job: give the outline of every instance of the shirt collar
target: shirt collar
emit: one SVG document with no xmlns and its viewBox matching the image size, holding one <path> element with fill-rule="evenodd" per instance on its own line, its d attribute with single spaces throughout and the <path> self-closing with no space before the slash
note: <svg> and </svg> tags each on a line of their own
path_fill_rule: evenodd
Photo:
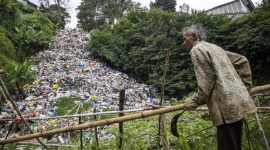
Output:
<svg viewBox="0 0 270 150">
<path fill-rule="evenodd" d="M 201 42 L 202 41 L 198 41 L 198 40 L 194 42 L 193 47 L 197 45 L 197 44 Z"/>
</svg>

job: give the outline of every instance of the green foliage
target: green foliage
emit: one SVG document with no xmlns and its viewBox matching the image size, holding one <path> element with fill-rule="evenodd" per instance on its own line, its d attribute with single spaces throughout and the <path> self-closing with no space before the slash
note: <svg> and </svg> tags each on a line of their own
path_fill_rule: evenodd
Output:
<svg viewBox="0 0 270 150">
<path fill-rule="evenodd" d="M 151 8 L 155 8 L 154 7 L 160 8 L 166 11 L 173 12 L 175 11 L 176 1 L 177 0 L 155 0 L 155 2 L 151 2 L 150 5 Z"/>
<path fill-rule="evenodd" d="M 253 77 L 256 84 L 264 84 L 269 83 L 270 79 L 270 66 L 268 65 L 270 62 L 270 55 L 269 51 L 270 47 L 270 36 L 269 38 L 270 30 L 270 4 L 264 5 L 260 8 L 256 9 L 250 14 L 240 18 L 231 23 L 228 28 L 227 33 L 231 33 L 231 38 L 223 43 L 227 45 L 227 48 L 235 52 L 243 54 L 249 59 L 250 63 L 253 73 Z"/>
<path fill-rule="evenodd" d="M 2 70 L 6 73 L 2 74 L 1 73 L 1 77 L 2 77 L 4 82 L 5 82 L 8 89 L 13 89 L 11 88 L 16 86 L 12 83 L 11 84 L 12 76 L 10 76 L 10 74 L 11 72 L 15 72 L 15 66 L 19 65 L 18 64 L 17 62 L 9 58 L 4 55 L 0 54 L 0 66 L 1 70 Z"/>
<path fill-rule="evenodd" d="M 153 118 L 141 120 L 133 122 L 128 122 L 124 123 L 124 128 L 123 130 L 124 134 L 122 138 L 123 138 L 123 142 L 122 149 L 136 149 L 145 150 L 150 147 L 156 145 L 157 130 L 156 117 L 153 120 Z M 114 135 L 114 138 L 110 140 L 100 140 L 100 145 L 99 149 L 107 149 L 116 150 L 118 149 L 119 137 L 118 126 L 116 123 L 115 125 L 111 125 L 113 126 L 107 130 L 108 134 L 110 134 Z"/>
<path fill-rule="evenodd" d="M 6 147 L 9 147 L 7 148 L 11 150 L 12 149 L 16 149 L 17 147 L 16 143 L 12 143 L 14 144 L 10 144 Z"/>
<path fill-rule="evenodd" d="M 78 27 L 86 31 L 90 31 L 94 29 L 96 29 L 103 25 L 112 24 L 113 24 L 115 20 L 120 18 L 124 13 L 126 11 L 133 7 L 133 3 L 129 0 L 123 0 L 119 1 L 113 0 L 105 0 L 101 1 L 95 0 L 83 0 L 81 4 L 77 9 L 79 11 L 77 15 L 78 21 Z"/>
<path fill-rule="evenodd" d="M 174 137 L 170 132 L 170 121 L 173 116 L 178 113 L 172 113 L 166 114 L 167 121 L 166 122 L 166 129 L 169 141 L 169 148 L 173 150 L 194 150 L 192 149 L 201 150 L 217 150 L 216 131 L 216 127 L 211 127 L 212 125 L 211 121 L 208 120 L 208 112 L 186 112 L 178 119 L 178 131 L 180 135 L 180 138 Z M 140 149 L 144 150 L 149 149 L 161 149 L 157 146 L 158 130 L 158 117 L 152 117 L 143 119 L 124 123 L 124 129 L 123 142 L 122 149 Z M 105 139 L 100 138 L 99 143 L 99 147 L 96 147 L 95 143 L 87 143 L 85 146 L 89 148 L 96 149 L 110 149 L 114 150 L 118 149 L 119 137 L 119 133 L 118 124 L 115 124 L 106 130 L 106 134 L 113 135 L 113 138 L 104 140 Z M 255 121 L 254 120 L 254 115 L 249 115 L 247 120 L 249 121 L 249 128 L 253 143 L 256 149 L 264 149 L 263 141 Z M 269 125 L 270 121 L 269 112 L 267 117 L 266 114 L 259 114 L 261 117 L 261 122 L 266 135 L 268 139 L 270 134 Z M 247 140 L 246 135 L 245 126 L 243 126 L 242 149 L 249 149 Z"/>
<path fill-rule="evenodd" d="M 42 6 L 44 7 L 41 7 L 41 11 L 48 14 L 48 17 L 57 27 L 58 28 L 64 29 L 68 19 L 70 18 L 70 16 L 66 9 L 67 8 L 61 7 L 63 6 L 58 6 L 57 4 L 53 4 L 46 8 L 43 4 Z"/>
<path fill-rule="evenodd" d="M 91 104 L 85 100 L 84 100 L 79 97 L 75 96 L 70 96 L 72 97 L 64 97 L 59 99 L 56 104 L 57 108 L 57 111 L 59 115 L 64 115 L 69 112 L 70 116 L 71 114 L 75 114 L 77 109 L 79 110 L 78 111 L 77 113 L 79 113 L 79 111 L 88 110 L 93 107 L 91 105 Z M 74 108 L 77 104 L 76 105 L 75 101 L 80 101 L 83 105 L 83 107 L 78 109 L 78 107 Z"/>
<path fill-rule="evenodd" d="M 153 85 L 160 89 L 160 82 L 163 70 L 165 60 L 166 50 L 169 50 L 171 54 L 168 75 L 166 85 L 166 93 L 175 97 L 180 97 L 185 95 L 194 89 L 195 85 L 194 80 L 194 75 L 190 58 L 188 57 L 188 52 L 181 45 L 179 41 L 182 37 L 178 29 L 182 28 L 187 18 L 186 14 L 169 13 L 160 9 L 152 9 L 148 12 L 142 9 L 135 9 L 119 20 L 119 22 L 112 27 L 108 27 L 98 30 L 93 31 L 91 34 L 91 40 L 88 45 L 88 49 L 96 54 L 115 67 L 127 73 L 142 82 Z"/>
<path fill-rule="evenodd" d="M 6 30 L 4 28 L 0 26 L 0 54 L 3 55 L 4 55 L 9 58 L 13 58 L 14 60 L 15 56 L 15 51 L 12 41 L 7 37 Z"/>
<path fill-rule="evenodd" d="M 23 95 L 24 91 L 23 90 L 23 86 L 28 83 L 31 83 L 34 79 L 34 73 L 31 69 L 29 64 L 28 63 L 26 59 L 23 63 L 20 63 L 16 65 L 14 65 L 14 70 L 11 72 L 9 72 L 9 76 L 10 76 L 12 80 L 10 82 L 16 86 L 18 92 L 17 99 L 21 100 L 23 99 Z"/>
<path fill-rule="evenodd" d="M 216 145 L 215 132 L 216 132 L 215 128 L 211 128 L 208 130 L 202 131 L 205 129 L 211 127 L 212 122 L 208 120 L 206 116 L 207 116 L 207 114 L 202 112 L 187 112 L 183 114 L 179 120 L 178 127 L 178 131 L 180 135 L 180 137 L 178 140 L 174 140 L 177 138 L 171 136 L 172 140 L 171 144 L 175 145 L 174 149 L 182 149 L 186 150 L 193 149 L 199 150 L 210 149 L 216 149 Z"/>
<path fill-rule="evenodd" d="M 47 46 L 53 35 L 55 29 L 55 25 L 47 18 L 47 14 L 41 13 L 40 11 L 33 8 L 29 6 L 26 6 L 14 0 L 1 0 L 0 5 L 0 45 L 0 68 L 6 72 L 2 76 L 9 90 L 14 90 L 18 97 L 22 98 L 23 92 L 23 85 L 32 81 L 34 73 L 31 71 L 30 66 L 28 61 L 28 57 L 41 50 Z"/>
<path fill-rule="evenodd" d="M 7 28 L 9 28 L 14 24 L 17 17 L 18 17 L 17 12 L 16 6 L 15 5 L 14 0 L 1 0 L 0 3 L 0 25 L 2 25 Z"/>
<path fill-rule="evenodd" d="M 54 24 L 51 23 L 49 19 L 45 17 L 45 15 L 38 12 L 38 13 L 31 14 L 23 16 L 21 21 L 18 27 L 15 28 L 14 37 L 15 44 L 17 49 L 17 60 L 21 62 L 23 62 L 25 58 L 41 50 L 47 46 L 53 35 L 54 28 Z"/>
<path fill-rule="evenodd" d="M 207 32 L 208 41 L 219 45 L 227 50 L 239 53 L 247 57 L 250 62 L 255 85 L 260 85 L 270 82 L 269 48 L 269 38 L 270 20 L 269 5 L 265 5 L 260 8 L 255 9 L 252 13 L 243 17 L 236 19 L 232 19 L 225 16 L 218 16 L 208 15 L 203 12 L 195 12 L 189 15 L 186 11 L 178 12 L 168 12 L 161 9 L 152 8 L 149 11 L 144 9 L 136 8 L 131 11 L 125 16 L 120 19 L 114 26 L 107 26 L 91 32 L 91 40 L 87 47 L 91 51 L 114 67 L 128 74 L 141 82 L 153 85 L 160 90 L 160 83 L 164 66 L 166 50 L 170 50 L 169 68 L 167 75 L 165 87 L 165 93 L 171 97 L 180 98 L 195 90 L 196 84 L 193 68 L 188 51 L 183 48 L 182 43 L 182 36 L 181 29 L 186 26 L 197 23 L 201 23 L 205 28 Z"/>
<path fill-rule="evenodd" d="M 50 39 L 50 38 L 53 34 L 53 32 L 55 28 L 54 24 L 48 19 L 46 15 L 40 12 L 35 12 L 35 13 L 23 15 L 22 18 L 20 25 L 21 26 L 29 26 L 34 28 L 35 30 L 45 32 L 43 33 L 47 38 L 46 40 Z"/>
</svg>

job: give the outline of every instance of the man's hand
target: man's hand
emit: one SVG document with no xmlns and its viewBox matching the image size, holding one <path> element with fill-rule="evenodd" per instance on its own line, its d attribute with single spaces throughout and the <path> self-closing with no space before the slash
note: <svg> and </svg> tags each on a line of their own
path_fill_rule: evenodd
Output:
<svg viewBox="0 0 270 150">
<path fill-rule="evenodd" d="M 186 100 L 185 103 L 185 110 L 194 111 L 198 106 L 198 104 L 190 98 Z"/>
</svg>

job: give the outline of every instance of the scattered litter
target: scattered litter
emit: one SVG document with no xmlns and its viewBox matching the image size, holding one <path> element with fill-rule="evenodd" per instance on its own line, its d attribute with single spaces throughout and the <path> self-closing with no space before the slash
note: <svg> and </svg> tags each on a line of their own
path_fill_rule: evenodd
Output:
<svg viewBox="0 0 270 150">
<path fill-rule="evenodd" d="M 21 102 L 17 102 L 17 106 L 26 118 L 35 117 L 43 118 L 45 117 L 58 116 L 57 108 L 55 105 L 60 98 L 73 96 L 77 96 L 85 100 L 84 102 L 92 105 L 93 107 L 85 110 L 84 113 L 89 113 L 93 112 L 95 108 L 98 112 L 106 110 L 118 110 L 119 93 L 119 89 L 126 89 L 125 102 L 124 109 L 134 109 L 150 105 L 157 105 L 159 100 L 153 97 L 149 93 L 156 92 L 152 87 L 147 85 L 138 83 L 135 79 L 129 77 L 123 73 L 112 69 L 92 56 L 90 52 L 86 51 L 85 47 L 90 37 L 88 34 L 68 29 L 68 30 L 59 30 L 52 41 L 51 41 L 48 49 L 38 53 L 36 56 L 32 57 L 40 63 L 32 66 L 32 70 L 37 72 L 36 80 L 30 85 L 25 85 L 24 87 L 26 98 Z M 31 124 L 34 131 L 40 131 L 54 128 L 58 128 L 78 124 L 78 118 L 73 118 L 68 120 L 55 119 L 38 121 L 32 121 Z M 11 111 L 7 106 L 1 109 L 0 119 L 11 118 L 11 122 L 7 123 L 0 122 L 0 140 L 3 140 L 12 121 L 12 119 L 9 114 Z M 68 136 L 57 136 L 58 140 L 63 144 L 67 137 Z M 83 103 L 80 101 L 75 101 L 74 106 L 83 107 Z M 84 137 L 91 136 L 88 134 L 84 134 Z M 17 133 L 14 133 L 9 137 L 17 135 Z M 52 142 L 56 140 L 48 140 Z"/>
</svg>

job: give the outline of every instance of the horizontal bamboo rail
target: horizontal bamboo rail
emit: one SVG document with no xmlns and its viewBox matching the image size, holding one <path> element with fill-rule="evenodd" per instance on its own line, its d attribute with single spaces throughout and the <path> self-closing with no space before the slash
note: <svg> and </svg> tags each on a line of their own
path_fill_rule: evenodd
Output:
<svg viewBox="0 0 270 150">
<path fill-rule="evenodd" d="M 257 86 L 250 89 L 249 91 L 250 95 L 254 95 L 254 94 L 263 92 L 268 91 L 270 90 L 270 84 L 268 84 L 261 86 Z"/>
<path fill-rule="evenodd" d="M 116 123 L 134 120 L 137 119 L 144 118 L 156 115 L 158 115 L 184 109 L 185 105 L 186 104 L 179 104 L 174 106 L 153 110 L 145 111 L 138 113 L 133 114 L 120 117 L 113 118 L 94 122 L 77 125 L 58 129 L 48 130 L 50 131 L 39 132 L 14 138 L 1 141 L 0 140 L 0 145 L 17 142 L 20 141 L 28 140 L 40 137 L 45 137 L 67 132 L 69 132 L 91 128 L 99 126 L 110 125 Z M 253 94 L 270 90 L 270 84 L 269 84 L 261 86 L 255 87 L 250 90 L 249 91 L 251 95 Z"/>
<path fill-rule="evenodd" d="M 39 132 L 32 134 L 22 136 L 6 140 L 2 141 L 0 141 L 0 145 L 17 142 L 20 141 L 28 140 L 39 137 L 45 137 L 61 133 L 69 132 L 91 128 L 99 126 L 110 125 L 116 123 L 128 121 L 138 119 L 152 116 L 156 115 L 161 114 L 172 112 L 183 109 L 185 106 L 184 104 L 181 104 L 173 106 L 167 108 L 163 108 L 155 110 L 140 112 L 142 113 L 137 113 L 130 115 L 119 117 L 114 118 L 110 119 L 102 120 L 94 122 L 77 125 L 68 127 L 41 132 Z"/>
<path fill-rule="evenodd" d="M 80 146 L 76 145 L 68 145 L 64 144 L 66 145 L 54 144 L 46 144 L 47 147 L 58 147 L 73 148 L 77 148 Z M 15 144 L 20 145 L 35 146 L 42 146 L 42 145 L 38 143 L 26 142 L 19 142 Z"/>
<path fill-rule="evenodd" d="M 25 118 L 25 120 L 43 120 L 58 119 L 67 118 L 82 117 L 86 117 L 98 115 L 103 115 L 114 114 L 125 113 L 138 112 L 146 110 L 143 108 L 139 108 L 137 109 L 132 109 L 120 111 L 109 111 L 101 112 L 91 113 L 79 114 L 71 115 L 55 116 L 50 117 L 34 118 Z M 12 120 L 14 119 L 0 119 L 0 121 Z M 20 118 L 19 118 L 15 120 L 20 120 Z M 8 117 L 10 117 L 9 115 Z"/>
</svg>

